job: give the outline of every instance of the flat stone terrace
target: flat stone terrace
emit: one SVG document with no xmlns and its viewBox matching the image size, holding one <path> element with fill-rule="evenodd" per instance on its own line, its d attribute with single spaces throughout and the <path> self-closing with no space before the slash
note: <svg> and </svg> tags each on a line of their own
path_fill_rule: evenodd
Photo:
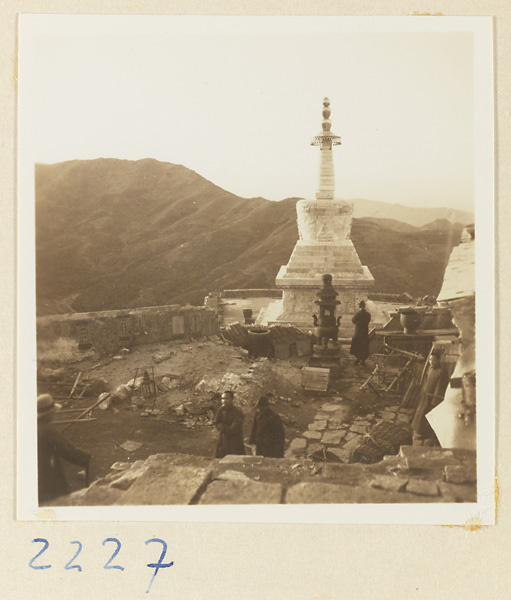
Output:
<svg viewBox="0 0 511 600">
<path fill-rule="evenodd" d="M 90 486 L 54 502 L 54 506 L 145 505 L 167 505 L 280 504 L 375 503 L 431 503 L 476 502 L 476 468 L 475 452 L 434 448 L 403 446 L 398 456 L 387 457 L 379 463 L 373 465 L 330 463 L 318 463 L 307 457 L 274 459 L 252 456 L 229 455 L 220 460 L 180 454 L 156 454 L 143 461 L 120 464 L 107 476 L 95 482 Z"/>
</svg>

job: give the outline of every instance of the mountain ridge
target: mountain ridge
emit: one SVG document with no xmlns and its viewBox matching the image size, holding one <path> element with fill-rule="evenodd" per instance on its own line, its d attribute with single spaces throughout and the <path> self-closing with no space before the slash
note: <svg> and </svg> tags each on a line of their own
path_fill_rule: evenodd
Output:
<svg viewBox="0 0 511 600">
<path fill-rule="evenodd" d="M 87 311 L 188 302 L 200 305 L 207 292 L 236 287 L 274 287 L 276 274 L 281 265 L 286 264 L 298 237 L 295 206 L 296 197 L 274 202 L 261 198 L 242 198 L 222 189 L 185 166 L 148 159 L 137 161 L 117 159 L 70 160 L 52 165 L 36 164 L 36 269 L 38 314 Z M 351 237 L 363 263 L 368 265 L 376 279 L 378 292 L 406 291 L 414 295 L 435 294 L 439 291 L 448 255 L 461 230 L 459 225 L 426 229 L 408 225 L 401 232 L 387 222 L 355 217 Z M 423 266 L 414 274 L 413 260 Z"/>
</svg>

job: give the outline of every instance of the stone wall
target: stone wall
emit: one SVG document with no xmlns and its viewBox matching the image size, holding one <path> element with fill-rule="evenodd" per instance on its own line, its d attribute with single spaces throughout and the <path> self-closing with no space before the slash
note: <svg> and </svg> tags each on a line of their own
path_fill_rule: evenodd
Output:
<svg viewBox="0 0 511 600">
<path fill-rule="evenodd" d="M 138 344 L 155 343 L 184 338 L 196 338 L 208 335 L 215 335 L 220 332 L 215 311 L 206 307 L 170 305 L 164 306 L 85 313 L 64 314 L 38 318 L 37 323 L 38 349 L 39 359 L 43 358 L 40 350 L 44 348 L 44 354 L 50 358 L 59 347 L 62 355 L 60 359 L 75 359 L 77 352 L 92 352 L 97 358 L 117 352 L 124 347 L 129 348 Z"/>
</svg>

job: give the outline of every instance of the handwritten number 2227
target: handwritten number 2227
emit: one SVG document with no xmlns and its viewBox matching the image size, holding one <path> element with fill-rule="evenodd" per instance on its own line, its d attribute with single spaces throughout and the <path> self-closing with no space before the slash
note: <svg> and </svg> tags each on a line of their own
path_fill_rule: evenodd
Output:
<svg viewBox="0 0 511 600">
<path fill-rule="evenodd" d="M 167 545 L 165 541 L 158 538 L 153 538 L 146 541 L 145 544 L 158 543 L 162 544 L 162 550 L 158 562 L 154 563 L 148 563 L 147 567 L 155 569 L 146 592 L 147 594 L 150 590 L 153 582 L 159 570 L 163 568 L 167 568 L 173 566 L 173 561 L 166 563 L 163 562 L 167 552 Z M 49 547 L 49 542 L 44 538 L 36 538 L 31 541 L 34 543 L 42 543 L 43 547 L 39 551 L 29 562 L 29 566 L 35 570 L 42 570 L 51 568 L 52 564 L 35 564 L 35 562 Z M 117 555 L 121 548 L 121 542 L 116 538 L 106 538 L 102 543 L 103 546 L 110 542 L 116 544 L 115 549 L 103 568 L 106 569 L 116 569 L 124 572 L 124 567 L 115 564 L 111 564 L 113 560 Z M 76 544 L 78 547 L 74 555 L 64 568 L 67 570 L 77 569 L 81 573 L 83 568 L 78 564 L 73 564 L 82 550 L 82 544 L 78 541 L 72 541 L 71 544 Z"/>
</svg>

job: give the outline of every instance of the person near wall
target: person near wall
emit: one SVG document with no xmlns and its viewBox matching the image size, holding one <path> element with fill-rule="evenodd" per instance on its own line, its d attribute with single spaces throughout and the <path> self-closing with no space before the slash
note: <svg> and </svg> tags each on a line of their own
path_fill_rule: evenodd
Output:
<svg viewBox="0 0 511 600">
<path fill-rule="evenodd" d="M 88 468 L 91 457 L 89 453 L 75 446 L 57 430 L 52 423 L 55 412 L 62 407 L 55 403 L 51 395 L 44 394 L 39 396 L 37 400 L 38 448 L 38 488 L 39 504 L 49 501 L 60 496 L 68 494 L 72 491 L 66 479 L 62 459 L 77 465 Z"/>
<path fill-rule="evenodd" d="M 245 450 L 243 434 L 243 426 L 244 416 L 242 411 L 234 405 L 234 393 L 229 390 L 222 393 L 222 404 L 218 410 L 215 420 L 215 426 L 219 433 L 219 437 L 215 453 L 215 458 L 222 458 L 229 454 L 234 454 L 241 455 L 245 454 Z"/>
<path fill-rule="evenodd" d="M 368 330 L 371 319 L 371 315 L 365 308 L 365 301 L 360 301 L 359 306 L 360 310 L 352 317 L 352 321 L 355 325 L 355 331 L 353 336 L 350 350 L 350 354 L 354 355 L 356 358 L 354 365 L 360 364 L 365 365 L 365 362 L 369 355 L 369 347 Z"/>
<path fill-rule="evenodd" d="M 429 357 L 429 365 L 425 380 L 421 390 L 420 399 L 412 422 L 412 426 L 415 432 L 416 438 L 424 443 L 428 440 L 428 444 L 440 445 L 433 430 L 426 417 L 428 413 L 442 402 L 449 382 L 449 376 L 446 369 L 442 364 L 441 359 L 441 352 L 433 350 Z"/>
<path fill-rule="evenodd" d="M 283 424 L 279 415 L 270 409 L 269 398 L 266 396 L 261 396 L 256 405 L 256 409 L 249 444 L 255 444 L 256 448 L 256 455 L 261 455 L 266 457 L 279 458 L 284 457 L 285 436 Z"/>
</svg>

